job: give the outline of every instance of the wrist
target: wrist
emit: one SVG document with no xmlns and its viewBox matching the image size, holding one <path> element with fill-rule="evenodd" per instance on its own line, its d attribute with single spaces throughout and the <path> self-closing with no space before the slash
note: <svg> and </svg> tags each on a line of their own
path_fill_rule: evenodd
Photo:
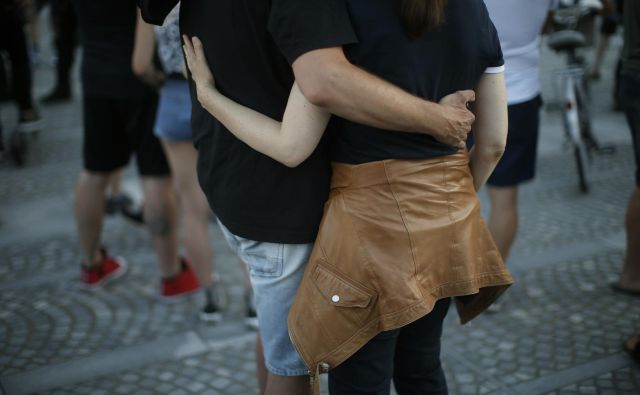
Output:
<svg viewBox="0 0 640 395">
<path fill-rule="evenodd" d="M 210 85 L 201 81 L 193 81 L 195 82 L 196 92 L 198 97 L 204 96 L 209 90 L 210 92 L 209 86 Z"/>
<path fill-rule="evenodd" d="M 419 133 L 427 134 L 437 139 L 441 137 L 447 129 L 449 124 L 448 120 L 445 115 L 445 110 L 442 105 L 432 102 L 424 102 L 426 103 L 423 122 L 420 126 Z"/>
</svg>

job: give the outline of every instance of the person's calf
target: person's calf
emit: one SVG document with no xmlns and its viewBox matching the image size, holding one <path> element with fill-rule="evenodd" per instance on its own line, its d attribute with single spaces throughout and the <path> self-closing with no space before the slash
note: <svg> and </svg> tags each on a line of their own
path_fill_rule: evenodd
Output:
<svg viewBox="0 0 640 395">
<path fill-rule="evenodd" d="M 106 188 L 108 177 L 108 173 L 98 173 L 85 170 L 79 175 L 76 185 L 75 192 L 74 211 L 77 228 L 84 257 L 83 264 L 89 267 L 98 265 L 102 260 L 102 255 L 100 251 L 100 238 L 103 216 L 104 218 L 104 195 Z"/>
<path fill-rule="evenodd" d="M 265 395 L 280 395 L 284 394 L 291 395 L 310 395 L 311 393 L 308 376 L 279 376 L 269 373 L 267 379 Z"/>
<path fill-rule="evenodd" d="M 636 188 L 633 193 L 629 201 L 626 216 L 626 228 L 627 246 L 624 265 L 619 282 L 619 286 L 625 290 L 640 291 L 640 188 Z"/>
</svg>

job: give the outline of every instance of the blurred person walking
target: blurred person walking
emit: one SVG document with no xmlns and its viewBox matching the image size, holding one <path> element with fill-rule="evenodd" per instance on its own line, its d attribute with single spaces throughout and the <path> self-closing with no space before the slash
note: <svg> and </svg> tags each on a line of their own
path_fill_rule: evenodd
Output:
<svg viewBox="0 0 640 395">
<path fill-rule="evenodd" d="M 491 18 L 495 24 L 504 54 L 509 116 L 509 128 L 505 152 L 487 183 L 490 202 L 489 227 L 503 259 L 507 260 L 518 230 L 518 188 L 520 184 L 532 180 L 535 175 L 539 129 L 539 113 L 541 105 L 539 74 L 540 46 L 540 37 L 545 23 L 551 15 L 552 10 L 557 7 L 558 0 L 484 0 Z"/>
<path fill-rule="evenodd" d="M 77 46 L 77 20 L 73 5 L 72 0 L 48 0 L 51 7 L 51 18 L 54 36 L 54 46 L 56 54 L 56 77 L 54 87 L 40 100 L 44 104 L 51 104 L 68 101 L 72 98 L 71 73 L 75 57 L 75 50 Z"/>
<path fill-rule="evenodd" d="M 184 75 L 184 61 L 179 26 L 179 4 L 167 17 L 163 26 L 154 28 L 139 17 L 137 27 L 132 66 L 135 74 L 148 85 L 160 91 L 160 100 L 153 134 L 161 140 L 170 165 L 178 197 L 178 201 L 183 213 L 186 255 L 203 289 L 206 302 L 200 316 L 204 321 L 219 321 L 221 317 L 223 294 L 219 281 L 213 277 L 213 253 L 209 237 L 209 220 L 211 213 L 207 200 L 198 183 L 196 170 L 197 152 L 192 142 L 191 117 L 191 102 L 189 85 Z M 154 61 L 157 52 L 162 70 L 156 68 Z"/>
<path fill-rule="evenodd" d="M 30 133 L 40 130 L 42 126 L 42 120 L 34 104 L 32 90 L 32 70 L 28 52 L 28 45 L 24 28 L 25 20 L 25 11 L 21 0 L 0 0 L 0 50 L 8 55 L 10 63 L 9 75 L 10 91 L 18 107 L 19 116 L 18 123 L 18 131 Z"/>
<path fill-rule="evenodd" d="M 629 201 L 626 216 L 626 235 L 627 239 L 624 266 L 618 282 L 613 284 L 613 290 L 640 297 L 640 2 L 636 0 L 624 0 L 624 44 L 622 56 L 621 81 L 621 103 L 626 115 L 631 133 L 635 159 L 636 171 L 635 176 L 636 186 Z M 623 347 L 638 364 L 640 364 L 640 333 L 630 337 L 624 342 Z"/>
<path fill-rule="evenodd" d="M 157 103 L 157 93 L 134 75 L 131 69 L 137 14 L 135 2 L 128 0 L 73 0 L 79 21 L 83 51 L 82 69 L 84 130 L 83 153 L 84 168 L 77 181 L 75 193 L 75 217 L 83 255 L 80 279 L 87 288 L 94 289 L 124 273 L 127 264 L 124 259 L 110 255 L 101 243 L 101 232 L 105 209 L 105 193 L 112 174 L 128 164 L 131 155 L 135 154 L 144 194 L 144 216 L 157 256 L 162 278 L 161 295 L 169 298 L 196 291 L 200 286 L 189 264 L 179 256 L 176 234 L 177 226 L 177 208 L 169 166 L 159 141 L 153 134 Z"/>
<path fill-rule="evenodd" d="M 635 176 L 636 186 L 630 198 L 626 214 L 626 252 L 623 269 L 618 282 L 612 284 L 615 290 L 635 295 L 640 297 L 640 2 L 635 0 L 626 0 L 624 4 L 624 45 L 622 55 L 621 82 L 621 103 L 625 112 L 631 133 L 636 169 Z"/>
<path fill-rule="evenodd" d="M 611 38 L 616 32 L 622 21 L 623 0 L 604 0 L 603 2 L 602 19 L 600 27 L 600 32 L 598 45 L 595 54 L 593 64 L 589 72 L 589 77 L 595 79 L 599 79 L 601 75 L 601 70 L 605 57 L 605 56 L 610 44 Z"/>
</svg>

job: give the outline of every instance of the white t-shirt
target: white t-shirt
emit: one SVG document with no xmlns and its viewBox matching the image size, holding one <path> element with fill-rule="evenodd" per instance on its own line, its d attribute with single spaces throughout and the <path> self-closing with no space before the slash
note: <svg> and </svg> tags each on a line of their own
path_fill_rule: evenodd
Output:
<svg viewBox="0 0 640 395">
<path fill-rule="evenodd" d="M 178 3 L 166 18 L 162 27 L 155 26 L 155 30 L 157 42 L 157 53 L 164 72 L 168 74 L 174 73 L 181 74 L 184 69 L 184 62 L 179 23 L 179 17 L 180 3 Z"/>
<path fill-rule="evenodd" d="M 497 29 L 504 57 L 506 70 L 505 74 L 509 104 L 518 104 L 535 98 L 540 93 L 539 72 L 540 46 L 540 33 L 549 11 L 557 7 L 558 0 L 484 0 L 491 18 Z"/>
</svg>

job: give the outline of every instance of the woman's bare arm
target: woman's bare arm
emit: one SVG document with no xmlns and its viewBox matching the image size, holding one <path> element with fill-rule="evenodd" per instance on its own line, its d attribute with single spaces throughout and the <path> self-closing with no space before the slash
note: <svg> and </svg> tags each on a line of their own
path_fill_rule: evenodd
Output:
<svg viewBox="0 0 640 395">
<path fill-rule="evenodd" d="M 298 166 L 313 152 L 326 128 L 330 114 L 308 102 L 295 83 L 292 88 L 282 122 L 274 120 L 258 112 L 233 101 L 220 93 L 215 87 L 215 80 L 207 63 L 201 41 L 195 37 L 191 40 L 184 36 L 184 48 L 188 67 L 196 86 L 197 97 L 202 106 L 238 138 L 254 149 L 290 167 Z"/>
<path fill-rule="evenodd" d="M 476 90 L 476 100 L 472 108 L 477 118 L 473 127 L 474 145 L 470 154 L 470 165 L 476 191 L 484 185 L 502 156 L 505 150 L 508 127 L 508 119 L 506 87 L 503 73 L 496 74 L 484 74 L 479 83 Z"/>
<path fill-rule="evenodd" d="M 164 80 L 164 74 L 156 68 L 153 62 L 153 58 L 155 50 L 155 34 L 153 26 L 145 22 L 142 18 L 139 11 L 138 15 L 134 45 L 134 49 L 132 57 L 132 70 L 136 76 L 148 85 L 155 88 L 159 88 L 162 84 Z"/>
</svg>

